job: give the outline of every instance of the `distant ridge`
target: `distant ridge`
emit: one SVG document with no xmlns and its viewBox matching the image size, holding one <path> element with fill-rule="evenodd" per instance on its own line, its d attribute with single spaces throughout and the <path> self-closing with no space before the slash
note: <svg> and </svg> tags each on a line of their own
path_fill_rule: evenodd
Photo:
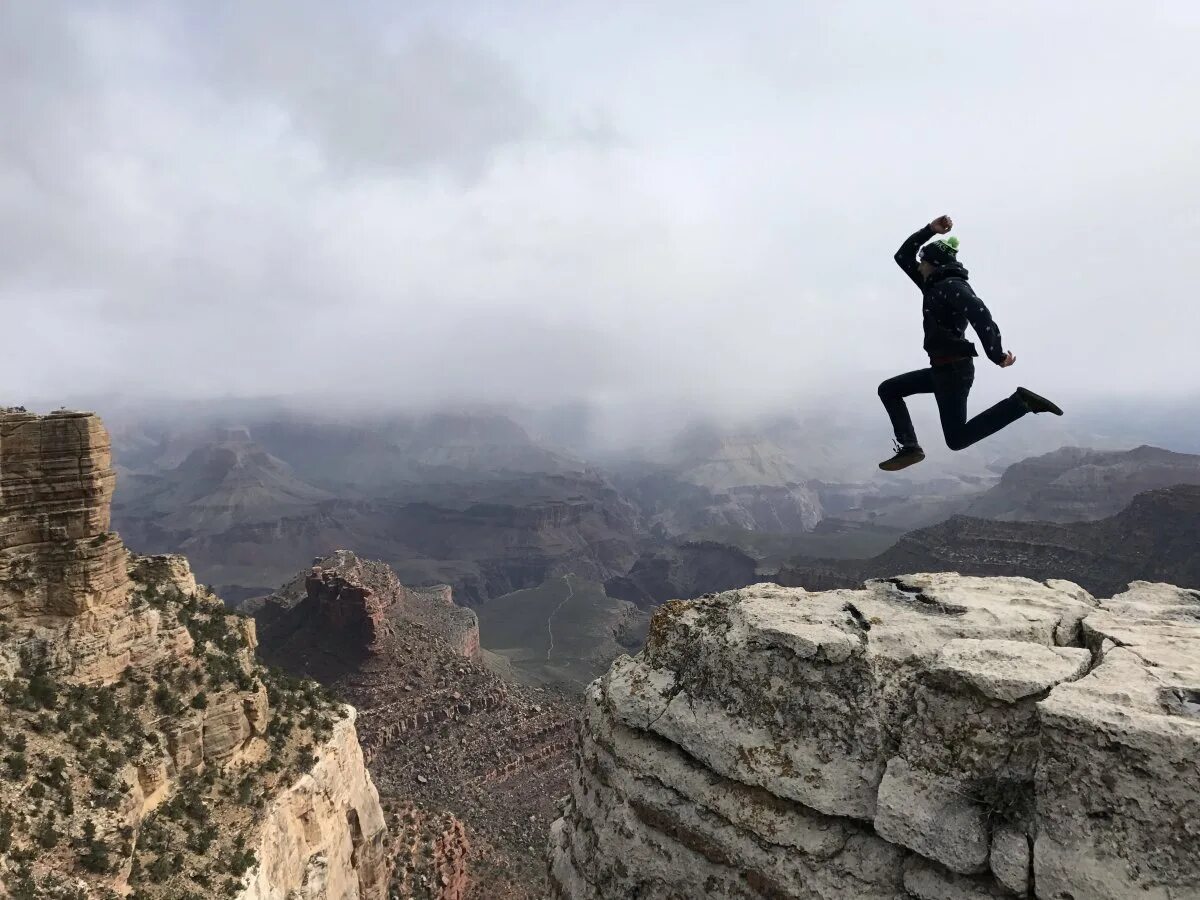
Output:
<svg viewBox="0 0 1200 900">
<path fill-rule="evenodd" d="M 973 575 L 1015 575 L 1041 580 L 1057 577 L 1075 581 L 1096 595 L 1112 595 L 1134 580 L 1174 583 L 1185 588 L 1200 588 L 1200 555 L 1197 551 L 1197 536 L 1200 532 L 1200 485 L 1178 485 L 1140 494 L 1120 513 L 1098 521 L 1069 523 L 1000 521 L 958 515 L 940 524 L 910 532 L 884 553 L 865 561 L 843 560 L 803 560 L 780 570 L 775 579 L 782 585 L 818 589 L 855 586 L 867 579 L 881 577 L 897 571 L 953 571 Z"/>
<path fill-rule="evenodd" d="M 1098 520 L 1123 510 L 1139 493 L 1180 484 L 1200 484 L 1200 456 L 1144 445 L 1128 451 L 1101 451 L 1077 447 L 1067 447 L 1013 464 L 1004 473 L 998 485 L 974 500 L 965 510 L 966 514 L 990 519 L 1059 522 Z"/>
</svg>

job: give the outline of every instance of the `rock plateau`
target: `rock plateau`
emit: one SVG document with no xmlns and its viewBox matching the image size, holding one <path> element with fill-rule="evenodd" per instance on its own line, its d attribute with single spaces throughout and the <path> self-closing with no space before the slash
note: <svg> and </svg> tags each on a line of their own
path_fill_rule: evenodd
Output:
<svg viewBox="0 0 1200 900">
<path fill-rule="evenodd" d="M 1099 601 L 1071 582 L 933 574 L 870 582 L 858 589 L 816 593 L 763 584 L 691 602 L 670 602 L 655 614 L 646 648 L 637 658 L 622 657 L 588 692 L 578 761 L 564 815 L 552 828 L 550 869 L 555 896 L 572 900 L 721 898 L 832 900 L 981 900 L 1016 896 L 1044 900 L 1195 900 L 1200 887 L 1200 592 L 1140 582 L 1113 598 Z"/>
</svg>

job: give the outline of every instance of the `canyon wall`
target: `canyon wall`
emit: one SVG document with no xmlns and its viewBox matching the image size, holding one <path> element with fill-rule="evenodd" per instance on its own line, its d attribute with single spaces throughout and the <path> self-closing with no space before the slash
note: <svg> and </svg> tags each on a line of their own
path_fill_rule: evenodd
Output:
<svg viewBox="0 0 1200 900">
<path fill-rule="evenodd" d="M 576 769 L 563 817 L 552 826 L 550 872 L 555 896 L 572 900 L 681 900 L 688 897 L 890 900 L 981 900 L 1014 896 L 1050 900 L 1194 900 L 1200 889 L 1200 592 L 1140 582 L 1112 599 L 1098 601 L 1071 582 L 941 575 L 908 576 L 820 594 L 764 584 L 698 601 L 669 603 L 656 614 L 644 653 L 620 659 L 588 692 Z"/>
<path fill-rule="evenodd" d="M 259 862 L 239 900 L 320 900 L 342 898 L 365 900 L 387 900 L 390 868 L 384 818 L 378 794 L 367 771 L 351 715 L 337 723 L 309 772 L 279 794 L 270 806 L 258 836 L 257 858 Z"/>
<path fill-rule="evenodd" d="M 185 559 L 177 556 L 135 557 L 108 528 L 114 479 L 108 433 L 94 415 L 62 411 L 41 417 L 21 410 L 0 410 L 0 755 L 0 897 L 101 898 L 129 895 L 145 900 L 222 895 L 254 900 L 383 900 L 392 873 L 383 814 L 356 737 L 352 710 L 335 703 L 314 683 L 286 679 L 259 664 L 254 620 L 230 614 L 221 601 L 196 583 Z"/>
</svg>

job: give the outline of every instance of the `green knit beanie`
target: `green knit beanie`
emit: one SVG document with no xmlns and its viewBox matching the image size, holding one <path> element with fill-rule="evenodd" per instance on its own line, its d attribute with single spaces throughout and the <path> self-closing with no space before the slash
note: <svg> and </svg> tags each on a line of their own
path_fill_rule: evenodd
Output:
<svg viewBox="0 0 1200 900">
<path fill-rule="evenodd" d="M 921 260 L 930 262 L 939 266 L 956 263 L 959 246 L 959 240 L 957 236 L 952 236 L 947 238 L 934 241 L 924 246 L 921 252 Z"/>
</svg>

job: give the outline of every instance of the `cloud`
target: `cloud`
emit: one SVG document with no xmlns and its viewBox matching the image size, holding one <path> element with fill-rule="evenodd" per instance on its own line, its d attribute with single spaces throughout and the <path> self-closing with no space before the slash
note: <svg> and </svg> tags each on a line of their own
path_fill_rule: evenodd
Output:
<svg viewBox="0 0 1200 900">
<path fill-rule="evenodd" d="M 542 127 L 538 109 L 526 95 L 514 67 L 482 46 L 445 32 L 423 27 L 390 41 L 377 23 L 331 3 L 227 3 L 202 53 L 202 73 L 235 100 L 246 98 L 278 110 L 288 121 L 297 139 L 310 141 L 330 167 L 344 171 L 381 170 L 421 173 L 429 169 L 445 169 L 469 181 L 479 178 L 496 151 L 536 136 Z"/>
<path fill-rule="evenodd" d="M 690 410 L 721 415 L 803 406 L 846 395 L 873 409 L 879 379 L 921 363 L 918 298 L 890 260 L 906 233 L 945 210 L 956 216 L 973 280 L 1020 358 L 1019 372 L 980 371 L 980 401 L 1009 392 L 1016 378 L 1057 397 L 1177 396 L 1195 390 L 1192 348 L 1200 317 L 1190 298 L 1200 226 L 1200 120 L 1179 113 L 1200 101 L 1195 18 L 1184 3 L 1091 3 L 1086 14 L 1033 3 L 906 10 L 881 1 L 838 4 L 628 4 L 323 3 L 14 3 L 0 5 L 0 291 L 7 342 L 0 377 L 12 402 L 104 390 L 186 397 L 296 395 L 329 402 L 407 404 L 457 400 L 551 404 L 593 400 L 608 409 Z"/>
</svg>

